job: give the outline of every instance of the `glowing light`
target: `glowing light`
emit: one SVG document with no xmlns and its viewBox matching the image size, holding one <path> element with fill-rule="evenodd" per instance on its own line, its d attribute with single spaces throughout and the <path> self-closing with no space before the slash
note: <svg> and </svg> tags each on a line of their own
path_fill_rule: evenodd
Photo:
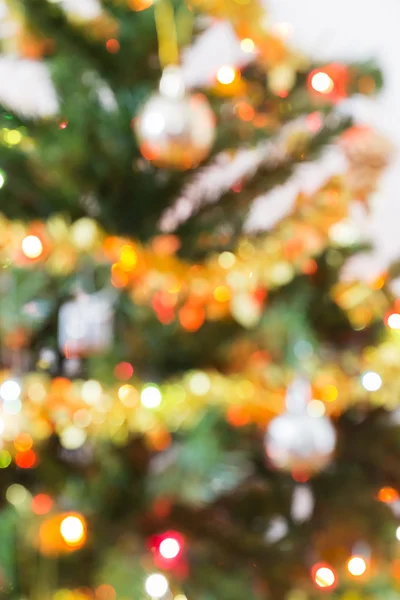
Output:
<svg viewBox="0 0 400 600">
<path fill-rule="evenodd" d="M 311 85 L 314 90 L 322 94 L 328 94 L 332 92 L 334 88 L 334 83 L 331 77 L 327 73 L 323 72 L 317 72 L 312 76 L 311 81 Z"/>
<path fill-rule="evenodd" d="M 0 396 L 6 401 L 13 401 L 18 399 L 21 393 L 21 388 L 19 384 L 14 380 L 6 380 L 1 384 L 0 389 Z"/>
<path fill-rule="evenodd" d="M 33 235 L 29 235 L 23 239 L 22 244 L 22 250 L 24 254 L 27 258 L 34 259 L 38 258 L 42 254 L 43 250 L 43 245 L 41 241 L 37 236 Z"/>
<path fill-rule="evenodd" d="M 17 451 L 20 452 L 25 452 L 31 449 L 33 444 L 33 442 L 32 437 L 28 434 L 24 433 L 20 433 L 15 439 L 14 441 L 14 445 Z"/>
<path fill-rule="evenodd" d="M 324 415 L 326 411 L 324 403 L 319 400 L 312 400 L 308 403 L 307 408 L 307 412 L 309 416 L 317 418 L 320 417 Z"/>
<path fill-rule="evenodd" d="M 49 495 L 45 494 L 37 494 L 32 500 L 32 510 L 35 514 L 39 515 L 43 515 L 49 513 L 53 506 L 53 500 Z"/>
<path fill-rule="evenodd" d="M 0 172 L 0 190 L 3 187 L 6 181 L 5 175 L 1 170 Z"/>
<path fill-rule="evenodd" d="M 378 495 L 378 497 L 377 495 L 379 501 L 389 504 L 396 502 L 399 498 L 399 494 L 397 490 L 391 487 L 384 487 L 379 490 Z"/>
<path fill-rule="evenodd" d="M 4 138 L 6 143 L 10 145 L 16 145 L 20 143 L 22 139 L 22 134 L 17 130 L 10 130 L 5 133 Z"/>
<path fill-rule="evenodd" d="M 134 372 L 134 370 L 131 364 L 127 362 L 122 362 L 118 364 L 117 364 L 114 369 L 114 374 L 117 379 L 122 381 L 126 381 L 130 379 L 132 376 Z"/>
<path fill-rule="evenodd" d="M 168 581 L 165 576 L 159 573 L 155 573 L 147 577 L 145 584 L 145 589 L 148 595 L 153 598 L 162 598 L 167 592 L 169 588 Z"/>
<path fill-rule="evenodd" d="M 189 387 L 193 394 L 200 396 L 206 395 L 210 391 L 211 387 L 211 383 L 209 377 L 206 373 L 201 372 L 197 372 L 191 376 L 189 383 Z"/>
<path fill-rule="evenodd" d="M 162 400 L 162 396 L 161 392 L 158 387 L 154 384 L 149 384 L 142 389 L 140 398 L 142 405 L 148 408 L 156 408 L 160 405 Z"/>
<path fill-rule="evenodd" d="M 9 452 L 5 450 L 1 450 L 3 451 L 0 451 L 0 469 L 2 469 L 6 468 L 11 464 L 12 460 L 11 456 Z"/>
<path fill-rule="evenodd" d="M 373 392 L 377 391 L 381 388 L 382 384 L 382 379 L 378 373 L 370 371 L 363 374 L 361 381 L 363 387 L 368 391 Z"/>
<path fill-rule="evenodd" d="M 81 392 L 82 398 L 87 404 L 92 405 L 99 401 L 101 397 L 102 393 L 102 388 L 101 384 L 97 381 L 93 380 L 88 380 L 83 384 Z"/>
<path fill-rule="evenodd" d="M 358 577 L 364 574 L 367 569 L 367 565 L 365 561 L 362 557 L 355 556 L 351 558 L 350 558 L 347 565 L 348 570 L 350 574 L 356 577 Z"/>
<path fill-rule="evenodd" d="M 22 408 L 22 404 L 20 398 L 15 398 L 17 399 L 9 400 L 5 400 L 3 404 L 3 411 L 7 414 L 11 415 L 15 415 L 19 413 L 20 412 Z"/>
<path fill-rule="evenodd" d="M 318 566 L 318 565 L 314 568 L 313 573 L 314 581 L 317 586 L 321 588 L 331 588 L 335 585 L 336 581 L 336 577 L 334 572 L 328 565 L 324 565 Z"/>
<path fill-rule="evenodd" d="M 240 45 L 243 52 L 248 53 L 253 53 L 255 50 L 255 45 L 254 41 L 250 38 L 246 38 L 242 40 Z"/>
<path fill-rule="evenodd" d="M 181 551 L 181 547 L 178 541 L 174 538 L 168 537 L 162 541 L 159 547 L 159 551 L 162 557 L 166 559 L 172 559 L 177 557 Z"/>
<path fill-rule="evenodd" d="M 23 504 L 28 497 L 28 493 L 25 487 L 19 484 L 13 484 L 9 486 L 6 492 L 6 498 L 9 503 L 15 506 L 19 506 L 19 505 Z"/>
<path fill-rule="evenodd" d="M 230 252 L 226 251 L 224 252 L 223 252 L 219 255 L 218 262 L 221 267 L 225 269 L 230 269 L 235 264 L 236 260 L 236 258 L 234 254 Z"/>
<path fill-rule="evenodd" d="M 215 288 L 213 295 L 215 300 L 222 303 L 227 302 L 229 301 L 231 297 L 231 293 L 230 289 L 226 286 L 224 285 L 220 285 Z"/>
<path fill-rule="evenodd" d="M 223 66 L 218 69 L 217 76 L 217 81 L 222 84 L 224 85 L 228 85 L 232 83 L 235 79 L 236 75 L 236 72 L 234 68 L 230 66 Z"/>
<path fill-rule="evenodd" d="M 389 327 L 396 330 L 400 329 L 400 314 L 396 313 L 393 313 L 388 317 L 387 322 Z"/>
<path fill-rule="evenodd" d="M 119 261 L 123 268 L 128 271 L 132 271 L 135 267 L 137 263 L 138 257 L 137 259 L 137 254 L 133 246 L 129 245 L 123 245 L 120 251 Z"/>
<path fill-rule="evenodd" d="M 399 540 L 400 542 L 400 525 L 396 530 L 396 536 L 397 540 Z"/>
<path fill-rule="evenodd" d="M 273 31 L 283 39 L 285 40 L 289 38 L 293 35 L 294 28 L 292 24 L 287 22 L 283 22 L 277 24 L 273 26 Z"/>
<path fill-rule="evenodd" d="M 63 519 L 60 525 L 60 532 L 62 537 L 67 544 L 71 546 L 77 546 L 81 544 L 84 540 L 85 536 L 85 524 L 82 518 L 77 516 L 70 515 Z"/>
<path fill-rule="evenodd" d="M 35 453 L 31 450 L 24 452 L 18 452 L 15 457 L 15 462 L 18 467 L 22 469 L 29 469 L 35 466 L 37 462 L 37 458 Z"/>
<path fill-rule="evenodd" d="M 63 447 L 69 450 L 75 450 L 81 447 L 85 443 L 86 439 L 86 434 L 84 430 L 75 426 L 70 426 L 63 430 L 60 436 L 60 442 Z"/>
<path fill-rule="evenodd" d="M 106 48 L 109 53 L 115 54 L 119 52 L 120 48 L 120 43 L 115 39 L 108 39 L 106 43 Z"/>
</svg>

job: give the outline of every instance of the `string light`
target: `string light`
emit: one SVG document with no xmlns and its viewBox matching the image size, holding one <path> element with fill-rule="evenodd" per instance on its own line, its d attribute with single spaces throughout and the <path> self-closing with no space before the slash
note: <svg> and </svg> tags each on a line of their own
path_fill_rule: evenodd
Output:
<svg viewBox="0 0 400 600">
<path fill-rule="evenodd" d="M 168 581 L 165 576 L 159 573 L 155 573 L 147 577 L 145 584 L 145 589 L 148 595 L 153 598 L 162 598 L 167 592 L 169 588 Z"/>
<path fill-rule="evenodd" d="M 85 538 L 85 532 L 86 528 L 85 523 L 82 517 L 75 515 L 69 515 L 63 519 L 60 525 L 60 532 L 63 539 L 69 546 L 81 546 Z"/>
<path fill-rule="evenodd" d="M 355 577 L 358 577 L 363 575 L 367 569 L 367 565 L 365 560 L 362 557 L 356 556 L 350 558 L 347 564 L 347 566 L 349 573 Z"/>
<path fill-rule="evenodd" d="M 218 82 L 224 85 L 228 85 L 232 83 L 235 79 L 236 75 L 236 73 L 235 69 L 231 66 L 226 65 L 219 68 L 217 74 L 217 78 Z"/>
<path fill-rule="evenodd" d="M 321 71 L 314 74 L 311 79 L 311 85 L 314 90 L 322 94 L 328 94 L 332 92 L 334 88 L 334 83 L 331 77 L 326 73 Z"/>
<path fill-rule="evenodd" d="M 24 254 L 27 258 L 34 259 L 38 258 L 42 254 L 43 250 L 43 245 L 41 241 L 37 236 L 33 235 L 29 235 L 24 238 L 22 242 L 22 250 Z"/>
</svg>

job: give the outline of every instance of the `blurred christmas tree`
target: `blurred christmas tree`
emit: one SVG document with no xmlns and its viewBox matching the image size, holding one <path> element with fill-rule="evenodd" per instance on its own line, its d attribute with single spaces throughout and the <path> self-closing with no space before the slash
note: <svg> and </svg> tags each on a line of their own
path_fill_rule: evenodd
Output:
<svg viewBox="0 0 400 600">
<path fill-rule="evenodd" d="M 356 202 L 364 210 L 391 152 L 386 140 L 347 117 L 341 103 L 352 94 L 375 94 L 382 82 L 374 65 L 313 64 L 284 44 L 284 28 L 271 27 L 258 0 L 156 0 L 9 0 L 1 2 L 0 111 L 1 200 L 0 239 L 1 438 L 0 457 L 0 597 L 18 600 L 238 599 L 309 600 L 327 593 L 343 600 L 397 597 L 400 570 L 396 533 L 400 539 L 400 434 L 398 413 L 400 342 L 400 307 L 395 295 L 398 265 L 370 282 L 344 281 L 340 271 L 350 256 L 366 247 L 351 216 Z M 222 65 L 204 90 L 188 89 L 194 73 L 178 58 L 189 44 L 201 45 L 203 33 L 221 19 L 230 22 L 241 49 L 241 65 Z M 313 190 L 289 200 L 285 183 L 305 163 L 327 156 L 340 174 L 320 177 Z"/>
</svg>

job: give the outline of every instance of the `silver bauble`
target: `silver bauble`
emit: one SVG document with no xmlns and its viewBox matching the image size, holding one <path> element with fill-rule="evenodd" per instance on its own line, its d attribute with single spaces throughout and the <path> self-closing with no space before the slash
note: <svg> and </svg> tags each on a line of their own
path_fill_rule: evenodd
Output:
<svg viewBox="0 0 400 600">
<path fill-rule="evenodd" d="M 309 415 L 306 410 L 307 404 L 311 397 L 311 389 L 304 379 L 296 380 L 289 389 L 287 396 L 287 411 L 270 422 L 265 438 L 265 448 L 269 462 L 276 468 L 287 471 L 303 471 L 309 473 L 318 472 L 328 465 L 334 452 L 336 441 L 336 431 L 328 417 L 314 417 Z"/>
<path fill-rule="evenodd" d="M 214 141 L 215 133 L 215 116 L 205 96 L 200 94 L 190 95 L 185 93 L 185 88 L 181 72 L 178 67 L 169 67 L 164 70 L 161 80 L 159 92 L 152 95 L 146 103 L 135 121 L 135 130 L 141 152 L 144 157 L 159 167 L 186 170 L 196 166 L 207 157 Z"/>
</svg>

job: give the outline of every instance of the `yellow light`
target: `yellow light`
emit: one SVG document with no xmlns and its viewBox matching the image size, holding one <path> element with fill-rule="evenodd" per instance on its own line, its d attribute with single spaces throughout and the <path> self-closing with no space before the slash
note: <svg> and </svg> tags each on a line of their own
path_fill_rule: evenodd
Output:
<svg viewBox="0 0 400 600">
<path fill-rule="evenodd" d="M 333 570 L 328 567 L 324 566 L 325 567 L 320 567 L 316 570 L 314 579 L 317 586 L 323 588 L 330 587 L 334 585 L 336 578 Z"/>
<path fill-rule="evenodd" d="M 135 267 L 137 263 L 137 255 L 135 249 L 130 245 L 124 245 L 120 251 L 120 256 L 119 261 L 123 269 L 127 271 L 132 271 Z"/>
<path fill-rule="evenodd" d="M 355 556 L 351 558 L 350 558 L 347 565 L 348 570 L 350 574 L 356 577 L 358 577 L 364 574 L 367 568 L 367 565 L 365 561 L 362 557 Z"/>
<path fill-rule="evenodd" d="M 246 38 L 242 40 L 240 45 L 243 52 L 248 53 L 253 53 L 255 49 L 255 45 L 253 40 L 250 38 Z"/>
<path fill-rule="evenodd" d="M 232 83 L 234 80 L 236 76 L 236 72 L 234 68 L 230 66 L 223 66 L 221 67 L 220 67 L 217 73 L 217 78 L 218 82 L 224 85 L 228 85 Z"/>
<path fill-rule="evenodd" d="M 85 535 L 85 523 L 81 517 L 71 515 L 64 518 L 61 523 L 60 528 L 60 532 L 62 537 L 67 544 L 71 546 L 75 546 L 80 545 L 84 541 Z"/>
<path fill-rule="evenodd" d="M 229 301 L 231 297 L 231 292 L 230 290 L 227 286 L 221 285 L 215 288 L 213 295 L 216 301 L 223 303 Z"/>
<path fill-rule="evenodd" d="M 42 254 L 43 250 L 43 245 L 41 241 L 37 236 L 33 235 L 29 235 L 23 239 L 22 244 L 22 250 L 24 254 L 27 258 L 34 259 L 38 258 Z"/>
<path fill-rule="evenodd" d="M 5 133 L 4 137 L 7 144 L 12 145 L 16 145 L 20 143 L 22 138 L 22 137 L 21 133 L 17 130 L 10 130 Z"/>
<path fill-rule="evenodd" d="M 235 264 L 236 260 L 236 258 L 234 254 L 230 252 L 226 251 L 222 253 L 221 253 L 218 259 L 218 262 L 221 267 L 225 269 L 230 269 Z"/>
<path fill-rule="evenodd" d="M 318 92 L 324 94 L 328 94 L 332 92 L 334 88 L 334 83 L 331 77 L 327 73 L 319 72 L 314 74 L 311 80 L 311 84 L 313 89 Z"/>
</svg>

